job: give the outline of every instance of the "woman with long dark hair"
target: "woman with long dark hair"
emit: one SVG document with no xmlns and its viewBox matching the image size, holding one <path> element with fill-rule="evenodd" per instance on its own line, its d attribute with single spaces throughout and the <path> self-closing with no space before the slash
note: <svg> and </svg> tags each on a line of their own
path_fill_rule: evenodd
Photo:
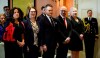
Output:
<svg viewBox="0 0 100 58">
<path fill-rule="evenodd" d="M 22 53 L 22 49 L 24 45 L 24 24 L 22 23 L 23 17 L 23 13 L 21 9 L 16 7 L 14 7 L 14 8 L 10 10 L 10 16 L 9 20 L 10 20 L 8 25 L 5 29 L 5 31 L 3 37 L 5 52 L 5 58 L 23 58 Z"/>
</svg>

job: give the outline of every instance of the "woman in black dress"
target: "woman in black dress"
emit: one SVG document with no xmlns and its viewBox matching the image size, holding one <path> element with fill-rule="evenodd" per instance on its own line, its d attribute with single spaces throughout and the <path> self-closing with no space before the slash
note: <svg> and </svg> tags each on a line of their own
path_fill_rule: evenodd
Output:
<svg viewBox="0 0 100 58">
<path fill-rule="evenodd" d="M 4 38 L 3 37 L 4 42 L 5 54 L 5 58 L 23 58 L 22 53 L 22 49 L 24 45 L 24 26 L 22 22 L 23 18 L 23 13 L 20 8 L 14 7 L 15 8 L 11 9 L 10 14 L 10 19 L 8 20 L 10 20 L 8 25 L 5 29 L 5 32 L 3 36 Z M 8 37 L 7 34 L 9 33 L 10 33 Z"/>
<path fill-rule="evenodd" d="M 72 58 L 79 58 L 79 51 L 82 51 L 83 50 L 83 46 L 82 42 L 83 38 L 84 27 L 83 23 L 81 19 L 77 17 L 77 9 L 73 7 L 74 8 L 71 8 L 70 12 L 71 10 L 71 18 L 70 16 L 72 27 L 72 31 L 71 40 L 69 44 L 69 49 L 70 49 L 72 54 Z"/>
</svg>

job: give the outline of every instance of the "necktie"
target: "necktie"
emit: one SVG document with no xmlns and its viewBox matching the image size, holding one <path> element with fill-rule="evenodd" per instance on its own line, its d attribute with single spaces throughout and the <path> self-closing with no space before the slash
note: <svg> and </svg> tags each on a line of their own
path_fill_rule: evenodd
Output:
<svg viewBox="0 0 100 58">
<path fill-rule="evenodd" d="M 64 19 L 64 23 L 67 29 L 67 23 L 66 18 L 62 18 Z"/>
<path fill-rule="evenodd" d="M 54 26 L 54 22 L 51 16 L 50 18 L 52 26 Z"/>
</svg>

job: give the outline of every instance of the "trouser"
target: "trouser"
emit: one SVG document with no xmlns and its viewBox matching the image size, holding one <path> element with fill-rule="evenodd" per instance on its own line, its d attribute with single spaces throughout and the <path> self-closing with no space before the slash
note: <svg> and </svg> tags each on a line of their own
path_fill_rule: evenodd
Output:
<svg viewBox="0 0 100 58">
<path fill-rule="evenodd" d="M 5 58 L 23 58 L 22 53 L 22 48 L 18 46 L 16 42 L 4 42 L 4 46 L 5 54 Z"/>
<path fill-rule="evenodd" d="M 68 45 L 63 44 L 59 44 L 59 47 L 57 49 L 57 54 L 56 58 L 67 58 L 68 49 Z"/>
<path fill-rule="evenodd" d="M 94 58 L 94 51 L 95 39 L 94 35 L 87 35 L 87 37 L 86 35 L 84 39 L 85 47 L 85 52 L 86 58 Z"/>
<path fill-rule="evenodd" d="M 43 58 L 54 58 L 56 46 L 47 46 L 47 51 L 45 52 L 43 52 Z"/>
<path fill-rule="evenodd" d="M 39 54 L 39 48 L 37 46 L 33 45 L 25 45 L 24 48 L 24 58 L 38 58 Z"/>
</svg>

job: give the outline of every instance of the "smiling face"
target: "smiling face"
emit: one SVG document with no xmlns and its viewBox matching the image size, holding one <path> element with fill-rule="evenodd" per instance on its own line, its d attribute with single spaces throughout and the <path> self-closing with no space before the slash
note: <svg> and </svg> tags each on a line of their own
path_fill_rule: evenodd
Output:
<svg viewBox="0 0 100 58">
<path fill-rule="evenodd" d="M 30 19 L 31 18 L 35 18 L 36 16 L 36 10 L 33 8 L 31 8 L 29 14 Z"/>
</svg>

